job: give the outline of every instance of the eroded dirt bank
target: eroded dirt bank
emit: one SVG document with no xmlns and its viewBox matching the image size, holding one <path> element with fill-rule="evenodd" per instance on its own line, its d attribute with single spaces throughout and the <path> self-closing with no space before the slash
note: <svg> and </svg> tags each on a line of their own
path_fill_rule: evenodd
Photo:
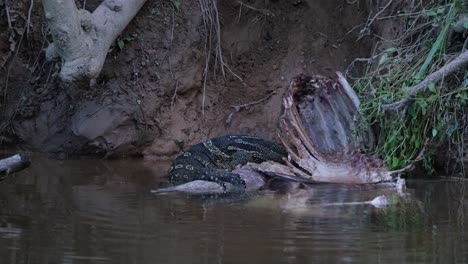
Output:
<svg viewBox="0 0 468 264">
<path fill-rule="evenodd" d="M 218 135 L 239 133 L 255 135 L 271 139 L 275 139 L 277 123 L 281 108 L 281 97 L 292 77 L 300 73 L 333 76 L 336 70 L 343 71 L 354 58 L 369 56 L 373 41 L 369 36 L 356 41 L 359 30 L 350 31 L 368 19 L 364 1 L 348 4 L 342 0 L 274 1 L 244 1 L 245 5 L 235 1 L 218 1 L 218 9 L 221 28 L 222 52 L 225 64 L 225 79 L 212 59 L 205 90 L 203 83 L 203 71 L 205 67 L 205 30 L 199 5 L 194 1 L 182 1 L 179 11 L 168 1 L 149 1 L 123 33 L 109 55 L 96 87 L 85 84 L 66 86 L 56 78 L 58 63 L 45 62 L 42 50 L 50 37 L 45 37 L 46 27 L 40 3 L 34 3 L 31 14 L 29 33 L 25 31 L 30 1 L 9 2 L 10 19 L 3 12 L 0 20 L 0 57 L 2 61 L 0 80 L 2 84 L 2 141 L 7 142 L 19 142 L 27 148 L 41 152 L 75 154 L 143 154 L 147 156 L 171 156 L 180 150 L 174 141 L 181 141 L 188 145 Z M 233 107 L 265 99 L 261 102 L 233 113 Z M 92 11 L 101 1 L 87 1 L 86 8 Z M 80 8 L 84 2 L 77 0 L 77 4 Z"/>
</svg>

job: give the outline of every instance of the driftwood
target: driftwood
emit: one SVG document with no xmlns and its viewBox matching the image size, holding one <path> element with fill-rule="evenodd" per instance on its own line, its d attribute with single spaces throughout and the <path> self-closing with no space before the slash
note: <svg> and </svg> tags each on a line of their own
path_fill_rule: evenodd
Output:
<svg viewBox="0 0 468 264">
<path fill-rule="evenodd" d="M 9 175 L 16 172 L 20 171 L 26 168 L 30 165 L 30 159 L 26 155 L 20 154 L 16 154 L 16 155 L 3 159 L 0 160 L 0 181 L 4 179 Z"/>
<path fill-rule="evenodd" d="M 272 163 L 257 167 L 262 171 L 267 170 L 271 173 L 277 171 L 283 174 L 291 174 L 319 182 L 363 184 L 380 182 L 393 180 L 391 176 L 402 171 L 390 171 L 385 168 L 382 160 L 359 152 L 368 142 L 372 142 L 372 135 L 369 129 L 362 131 L 358 130 L 360 119 L 358 98 L 341 73 L 337 73 L 338 81 L 328 80 L 322 77 L 308 77 L 301 75 L 293 80 L 283 99 L 284 113 L 281 118 L 279 126 L 279 138 L 288 151 L 290 159 L 287 166 Z"/>
</svg>

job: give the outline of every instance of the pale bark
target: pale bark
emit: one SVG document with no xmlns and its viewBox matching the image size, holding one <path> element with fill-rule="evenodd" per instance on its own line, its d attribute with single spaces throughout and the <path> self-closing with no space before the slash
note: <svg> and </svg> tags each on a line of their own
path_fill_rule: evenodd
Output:
<svg viewBox="0 0 468 264">
<path fill-rule="evenodd" d="M 13 173 L 17 172 L 26 168 L 30 165 L 30 161 L 28 157 L 24 155 L 18 154 L 13 156 L 3 159 L 0 160 L 0 180 L 2 180 L 7 176 Z"/>
<path fill-rule="evenodd" d="M 310 78 L 302 75 L 295 78 L 291 84 L 283 99 L 284 112 L 280 120 L 279 128 L 279 136 L 289 155 L 289 159 L 286 166 L 279 164 L 265 164 L 268 168 L 257 167 L 261 171 L 268 171 L 301 177 L 317 182 L 353 184 L 364 184 L 391 181 L 395 175 L 405 170 L 390 171 L 385 168 L 382 160 L 359 152 L 372 137 L 365 131 L 360 131 L 357 126 L 360 119 L 359 108 L 359 101 L 357 96 L 341 73 L 337 73 L 337 81 L 328 80 L 320 78 Z"/>
<path fill-rule="evenodd" d="M 61 58 L 63 62 L 60 74 L 62 80 L 69 82 L 85 78 L 94 79 L 98 76 L 102 68 L 109 49 L 116 38 L 133 18 L 145 2 L 147 0 L 106 0 L 92 13 L 76 7 L 74 0 L 44 0 L 42 1 L 46 17 L 54 42 L 49 45 L 46 52 L 47 59 Z"/>
<path fill-rule="evenodd" d="M 394 111 L 399 109 L 399 108 L 408 106 L 412 101 L 414 96 L 419 93 L 426 90 L 428 86 L 432 83 L 434 84 L 441 80 L 445 77 L 463 68 L 468 62 L 468 51 L 465 51 L 448 63 L 438 70 L 434 72 L 428 76 L 421 82 L 410 89 L 405 98 L 399 101 L 390 104 L 386 104 L 381 107 L 385 111 Z"/>
</svg>

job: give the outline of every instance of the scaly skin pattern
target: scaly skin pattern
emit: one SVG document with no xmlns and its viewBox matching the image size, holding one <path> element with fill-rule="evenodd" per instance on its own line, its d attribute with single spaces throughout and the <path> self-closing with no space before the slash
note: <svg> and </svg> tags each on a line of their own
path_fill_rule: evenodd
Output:
<svg viewBox="0 0 468 264">
<path fill-rule="evenodd" d="M 283 158 L 287 157 L 287 153 L 282 145 L 255 137 L 243 135 L 233 135 L 214 138 L 192 146 L 186 151 L 176 158 L 169 171 L 169 179 L 172 184 L 180 184 L 196 180 L 203 180 L 217 182 L 223 186 L 227 182 L 240 187 L 245 187 L 245 184 L 238 174 L 230 172 L 238 165 L 242 165 L 248 162 L 260 163 L 266 161 L 272 160 L 280 163 L 284 163 Z"/>
</svg>

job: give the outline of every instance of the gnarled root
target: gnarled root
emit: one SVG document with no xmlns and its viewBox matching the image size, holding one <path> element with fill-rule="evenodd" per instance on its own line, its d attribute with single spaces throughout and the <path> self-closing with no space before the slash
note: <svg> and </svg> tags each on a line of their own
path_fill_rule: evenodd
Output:
<svg viewBox="0 0 468 264">
<path fill-rule="evenodd" d="M 58 57 L 62 58 L 63 62 L 60 74 L 61 79 L 68 82 L 81 79 L 93 79 L 97 77 L 102 68 L 109 49 L 114 40 L 133 18 L 146 0 L 105 0 L 93 13 L 77 8 L 74 0 L 43 0 L 42 2 L 50 30 L 54 41 L 46 50 L 46 58 L 50 60 Z"/>
</svg>

